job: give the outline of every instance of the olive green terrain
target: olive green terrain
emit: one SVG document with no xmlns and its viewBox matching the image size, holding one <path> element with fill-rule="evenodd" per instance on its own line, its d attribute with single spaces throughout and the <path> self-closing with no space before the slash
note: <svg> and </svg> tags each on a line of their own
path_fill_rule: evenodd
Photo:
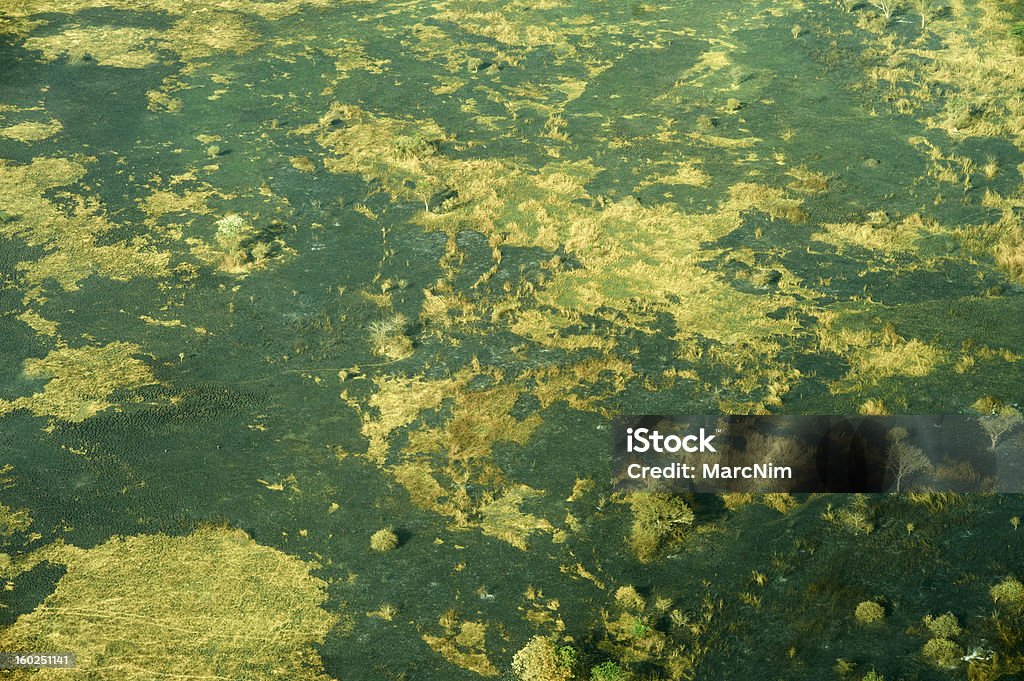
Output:
<svg viewBox="0 0 1024 681">
<path fill-rule="evenodd" d="M 1024 673 L 1024 498 L 1018 495 L 705 495 L 611 494 L 609 417 L 619 414 L 1013 414 L 1024 386 L 1024 34 L 1024 5 L 999 0 L 655 2 L 596 0 L 0 0 L 0 586 L 0 651 L 77 653 L 77 669 L 3 672 L 16 679 L 251 679 L 612 681 L 654 679 L 1012 679 Z M 965 474 L 951 462 L 935 471 L 949 481 Z"/>
</svg>

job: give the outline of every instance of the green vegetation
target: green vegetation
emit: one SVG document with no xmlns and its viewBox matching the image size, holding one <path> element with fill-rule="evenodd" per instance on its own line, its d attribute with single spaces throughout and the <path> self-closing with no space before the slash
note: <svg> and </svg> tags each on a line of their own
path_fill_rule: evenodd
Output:
<svg viewBox="0 0 1024 681">
<path fill-rule="evenodd" d="M 1017 611 L 1024 610 L 1024 585 L 1018 580 L 1012 577 L 1008 577 L 990 588 L 990 594 L 993 601 L 998 605 L 1012 611 Z"/>
<path fill-rule="evenodd" d="M 855 616 L 858 622 L 865 624 L 875 624 L 883 621 L 885 617 L 885 610 L 881 605 L 874 601 L 863 601 L 857 605 L 855 612 Z"/>
<path fill-rule="evenodd" d="M 563 681 L 734 679 L 745 668 L 772 679 L 918 679 L 1010 680 L 1024 674 L 1024 587 L 1019 583 L 1021 495 L 931 494 L 931 486 L 989 479 L 950 454 L 930 463 L 907 433 L 878 434 L 871 449 L 896 495 L 615 493 L 608 483 L 608 421 L 620 413 L 957 415 L 976 410 L 979 422 L 963 436 L 1002 465 L 1021 442 L 1022 337 L 1024 169 L 1024 33 L 1015 3 L 817 0 L 682 3 L 317 0 L 13 0 L 0 13 L 4 76 L 0 82 L 0 646 L 76 650 L 82 678 L 403 679 L 503 678 Z M 815 455 L 797 438 L 748 434 L 748 445 L 778 463 Z M 65 671 L 12 672 L 48 680 Z"/>
<path fill-rule="evenodd" d="M 591 668 L 590 681 L 627 681 L 632 677 L 629 673 L 621 668 L 618 664 L 612 661 L 608 661 Z"/>
<path fill-rule="evenodd" d="M 370 539 L 370 545 L 371 549 L 377 552 L 386 552 L 396 549 L 399 543 L 399 539 L 396 533 L 391 528 L 384 528 L 374 533 Z"/>
<path fill-rule="evenodd" d="M 961 659 L 964 655 L 963 649 L 953 641 L 945 638 L 932 638 L 926 642 L 922 650 L 922 655 L 930 662 L 939 668 L 950 669 L 955 668 L 960 665 Z"/>
<path fill-rule="evenodd" d="M 923 619 L 924 624 L 934 637 L 953 639 L 961 636 L 962 630 L 956 617 L 951 613 L 947 613 L 937 617 L 927 616 Z"/>
<path fill-rule="evenodd" d="M 514 655 L 512 662 L 512 669 L 520 681 L 570 681 L 574 678 L 573 669 L 576 660 L 574 648 L 566 646 L 558 648 L 552 640 L 543 636 L 536 636 Z"/>
<path fill-rule="evenodd" d="M 1009 31 L 1009 35 L 1013 41 L 1016 51 L 1018 55 L 1024 55 L 1024 22 L 1018 22 L 1011 27 Z"/>
</svg>

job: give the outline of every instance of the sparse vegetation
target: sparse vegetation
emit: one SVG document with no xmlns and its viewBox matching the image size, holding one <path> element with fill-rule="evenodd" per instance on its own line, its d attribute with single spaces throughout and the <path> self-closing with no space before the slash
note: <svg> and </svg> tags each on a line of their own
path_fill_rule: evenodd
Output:
<svg viewBox="0 0 1024 681">
<path fill-rule="evenodd" d="M 389 317 L 373 322 L 368 326 L 371 350 L 374 354 L 386 357 L 392 360 L 404 359 L 413 353 L 413 342 L 406 333 L 408 322 L 407 318 L 400 312 Z"/>
<path fill-rule="evenodd" d="M 960 413 L 980 395 L 971 455 L 1010 464 L 1023 427 L 1012 422 L 1024 352 L 1016 319 L 1024 275 L 1024 194 L 1018 185 L 1024 138 L 1024 35 L 1017 2 L 904 0 L 732 3 L 489 2 L 389 3 L 318 0 L 11 0 L 0 14 L 6 79 L 0 77 L 0 349 L 0 450 L 11 449 L 15 469 L 0 466 L 0 636 L 7 643 L 77 650 L 81 675 L 101 681 L 162 678 L 445 679 L 466 676 L 542 681 L 683 681 L 724 676 L 862 681 L 938 677 L 1006 681 L 1024 670 L 1021 612 L 1019 499 L 923 491 L 990 476 L 938 451 L 904 434 L 869 438 L 870 482 L 886 478 L 902 495 L 764 494 L 749 485 L 722 496 L 610 491 L 603 428 L 615 413 Z M 744 434 L 746 445 L 774 463 L 810 460 L 815 442 Z M 262 546 L 225 529 L 182 536 L 199 519 L 223 515 L 257 529 Z M 109 536 L 158 528 L 176 535 Z"/>
<path fill-rule="evenodd" d="M 895 492 L 899 493 L 903 490 L 905 483 L 915 478 L 927 477 L 933 469 L 932 464 L 921 448 L 906 442 L 907 432 L 904 428 L 894 428 L 887 434 L 890 444 L 887 454 L 886 465 L 887 472 L 895 484 Z"/>
<path fill-rule="evenodd" d="M 869 0 L 869 4 L 876 8 L 881 16 L 885 20 L 886 26 L 890 22 L 898 7 L 896 0 Z"/>
</svg>

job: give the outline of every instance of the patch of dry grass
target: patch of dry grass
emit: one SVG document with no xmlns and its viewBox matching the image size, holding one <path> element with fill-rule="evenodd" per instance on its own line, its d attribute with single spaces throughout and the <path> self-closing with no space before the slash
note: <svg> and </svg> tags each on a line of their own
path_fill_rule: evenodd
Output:
<svg viewBox="0 0 1024 681">
<path fill-rule="evenodd" d="M 149 681 L 156 678 L 265 678 L 268 668 L 276 669 L 282 678 L 310 681 L 328 681 L 315 647 L 340 618 L 323 610 L 327 584 L 309 573 L 312 565 L 268 547 L 260 546 L 241 531 L 209 526 L 187 536 L 149 535 L 114 538 L 88 550 L 57 542 L 30 555 L 34 562 L 48 561 L 67 569 L 43 604 L 0 633 L 0 646 L 7 650 L 71 650 L 77 654 L 77 672 L 99 681 Z M 38 679 L 66 678 L 66 670 L 48 669 L 33 674 Z"/>
<path fill-rule="evenodd" d="M 66 421 L 79 422 L 114 406 L 108 399 L 115 390 L 135 388 L 157 382 L 148 365 L 136 357 L 142 351 L 138 345 L 122 342 L 115 342 L 102 346 L 90 346 L 79 348 L 61 348 L 51 351 L 46 357 L 26 360 L 23 371 L 28 378 L 48 378 L 41 392 L 9 401 L 0 400 L 0 415 L 18 409 L 24 408 L 39 416 L 52 416 Z"/>
</svg>

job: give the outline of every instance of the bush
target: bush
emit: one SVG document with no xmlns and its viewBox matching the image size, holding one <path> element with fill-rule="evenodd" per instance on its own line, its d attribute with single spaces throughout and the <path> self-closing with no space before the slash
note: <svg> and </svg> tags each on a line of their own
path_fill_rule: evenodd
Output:
<svg viewBox="0 0 1024 681">
<path fill-rule="evenodd" d="M 1019 22 L 1009 29 L 1009 35 L 1014 44 L 1018 55 L 1024 55 L 1024 22 Z"/>
<path fill-rule="evenodd" d="M 512 663 L 513 672 L 520 681 L 569 681 L 573 678 L 572 667 L 576 658 L 576 650 L 568 646 L 557 649 L 551 639 L 543 636 L 536 636 L 514 655 Z M 568 650 L 571 654 L 564 652 Z"/>
<path fill-rule="evenodd" d="M 666 493 L 636 492 L 628 495 L 627 500 L 631 505 L 634 517 L 629 540 L 631 547 L 639 560 L 646 563 L 655 559 L 660 551 L 680 541 L 686 529 L 695 519 L 692 511 L 681 498 Z"/>
<path fill-rule="evenodd" d="M 615 594 L 615 600 L 617 604 L 625 610 L 636 611 L 642 611 L 645 607 L 645 601 L 633 585 L 627 585 L 618 588 Z"/>
<path fill-rule="evenodd" d="M 229 214 L 216 221 L 216 240 L 222 248 L 229 251 L 238 249 L 244 240 L 253 235 L 256 229 L 244 218 L 236 214 Z"/>
<path fill-rule="evenodd" d="M 368 328 L 371 348 L 374 354 L 386 357 L 392 360 L 402 359 L 412 354 L 414 349 L 412 341 L 406 334 L 407 319 L 400 312 L 390 317 L 371 323 Z"/>
<path fill-rule="evenodd" d="M 925 625 L 934 637 L 951 639 L 959 636 L 962 632 L 957 619 L 952 613 L 947 613 L 935 618 L 927 615 L 923 620 Z"/>
<path fill-rule="evenodd" d="M 954 642 L 946 638 L 931 638 L 924 646 L 922 650 L 924 657 L 937 667 L 949 669 L 958 666 L 964 654 L 963 649 Z"/>
<path fill-rule="evenodd" d="M 566 645 L 557 649 L 557 663 L 559 667 L 572 671 L 578 663 L 579 653 L 574 647 Z"/>
<path fill-rule="evenodd" d="M 991 597 L 995 603 L 1012 610 L 1024 609 L 1024 584 L 1012 577 L 1008 577 L 1001 582 L 991 587 L 990 592 Z"/>
<path fill-rule="evenodd" d="M 627 681 L 630 676 L 628 672 L 624 670 L 616 663 L 612 661 L 608 661 L 592 668 L 590 677 L 591 681 Z"/>
<path fill-rule="evenodd" d="M 374 551 L 383 552 L 391 551 L 397 547 L 399 542 L 396 534 L 390 529 L 385 528 L 378 531 L 371 536 L 370 545 Z"/>
<path fill-rule="evenodd" d="M 855 617 L 857 621 L 863 624 L 872 624 L 880 622 L 885 618 L 885 610 L 881 605 L 873 601 L 865 601 L 858 604 L 855 610 Z"/>
</svg>

